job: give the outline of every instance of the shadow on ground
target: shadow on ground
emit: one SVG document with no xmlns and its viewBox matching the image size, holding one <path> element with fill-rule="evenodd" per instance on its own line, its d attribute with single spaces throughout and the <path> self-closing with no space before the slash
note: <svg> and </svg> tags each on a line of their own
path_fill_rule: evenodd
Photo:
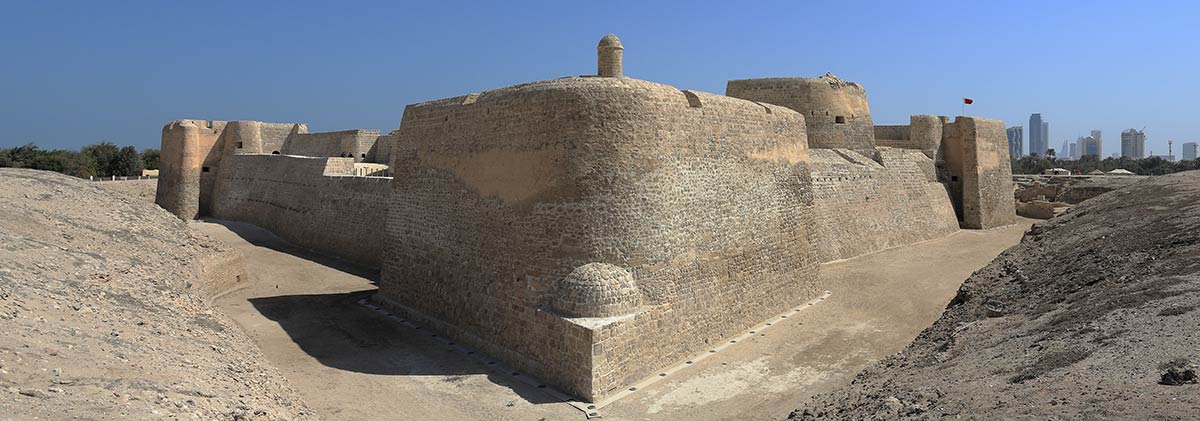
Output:
<svg viewBox="0 0 1200 421">
<path fill-rule="evenodd" d="M 339 258 L 327 256 L 317 252 L 295 245 L 277 236 L 268 230 L 249 223 L 211 218 L 201 218 L 202 221 L 223 226 L 235 234 L 253 245 L 270 249 L 284 253 L 328 267 L 349 274 L 367 279 L 373 284 L 378 282 L 379 276 L 379 269 L 362 266 Z"/>
<path fill-rule="evenodd" d="M 462 382 L 465 376 L 486 375 L 490 382 L 510 389 L 526 401 L 535 404 L 560 402 L 533 386 L 516 380 L 510 372 L 489 369 L 473 357 L 449 347 L 431 331 L 411 328 L 358 303 L 376 292 L 372 285 L 378 280 L 378 270 L 359 266 L 340 259 L 326 257 L 292 244 L 257 226 L 240 222 L 208 219 L 204 221 L 220 225 L 251 244 L 290 255 L 307 261 L 351 276 L 320 276 L 321 268 L 310 271 L 312 279 L 283 279 L 278 282 L 284 289 L 271 290 L 262 285 L 248 285 L 243 293 L 229 296 L 244 297 L 259 314 L 279 325 L 291 341 L 306 354 L 325 366 L 357 373 L 386 376 L 425 376 L 442 377 L 441 381 L 449 383 Z M 260 282 L 264 277 L 279 276 L 292 277 L 287 274 L 253 274 L 254 271 L 272 270 L 262 265 L 247 265 L 251 282 Z M 310 289 L 336 290 L 336 292 L 313 294 L 293 294 L 298 289 Z M 288 259 L 277 264 L 296 266 L 295 262 Z"/>
</svg>

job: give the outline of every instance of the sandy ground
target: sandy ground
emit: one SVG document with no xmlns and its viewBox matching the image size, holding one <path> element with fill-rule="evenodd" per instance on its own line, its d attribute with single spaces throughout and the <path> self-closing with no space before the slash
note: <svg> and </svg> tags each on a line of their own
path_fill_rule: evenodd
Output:
<svg viewBox="0 0 1200 421">
<path fill-rule="evenodd" d="M 583 413 L 564 403 L 556 402 L 536 389 L 511 380 L 429 338 L 426 332 L 401 325 L 355 303 L 375 289 L 371 281 L 375 274 L 305 252 L 252 225 L 233 222 L 195 222 L 192 226 L 247 252 L 249 286 L 219 298 L 216 303 L 244 329 L 318 414 L 332 419 L 583 419 Z M 763 335 L 741 343 L 599 410 L 605 419 L 660 419 L 699 418 L 782 419 L 798 403 L 847 383 L 862 367 L 900 350 L 938 317 L 963 280 L 1019 239 L 1032 220 L 1023 220 L 1015 226 L 987 231 L 961 231 L 949 237 L 825 265 L 822 276 L 834 296 L 772 327 Z"/>
<path fill-rule="evenodd" d="M 135 179 L 137 180 L 95 181 L 96 185 L 109 190 L 123 192 L 132 195 L 142 201 L 153 204 L 154 203 L 158 179 Z"/>
</svg>

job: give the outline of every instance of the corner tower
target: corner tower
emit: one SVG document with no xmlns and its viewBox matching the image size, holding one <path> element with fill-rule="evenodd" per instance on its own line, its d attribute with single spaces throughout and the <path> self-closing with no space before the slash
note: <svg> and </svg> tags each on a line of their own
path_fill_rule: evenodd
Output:
<svg viewBox="0 0 1200 421">
<path fill-rule="evenodd" d="M 818 78 L 772 78 L 733 80 L 728 82 L 726 96 L 784 106 L 800 113 L 805 118 L 810 148 L 821 149 L 848 148 L 872 158 L 876 157 L 874 129 L 865 92 L 860 84 L 843 80 L 830 73 Z"/>
<path fill-rule="evenodd" d="M 597 48 L 598 60 L 598 76 L 603 77 L 622 77 L 623 45 L 617 36 L 613 34 L 606 34 L 600 41 Z"/>
</svg>

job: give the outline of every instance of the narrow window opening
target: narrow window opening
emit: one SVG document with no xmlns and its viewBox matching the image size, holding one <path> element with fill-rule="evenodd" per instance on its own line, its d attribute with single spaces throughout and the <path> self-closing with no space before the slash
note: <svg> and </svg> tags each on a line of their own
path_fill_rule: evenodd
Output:
<svg viewBox="0 0 1200 421">
<path fill-rule="evenodd" d="M 243 142 L 236 142 L 236 148 L 243 148 Z"/>
<path fill-rule="evenodd" d="M 951 176 L 951 181 L 953 182 L 957 182 L 958 180 L 958 176 Z"/>
<path fill-rule="evenodd" d="M 278 155 L 281 153 L 278 151 L 273 151 L 272 154 L 274 155 Z"/>
<path fill-rule="evenodd" d="M 836 116 L 835 119 L 835 123 L 838 124 L 845 124 L 845 116 Z"/>
<path fill-rule="evenodd" d="M 210 167 L 202 167 L 202 172 L 206 172 L 204 173 L 210 172 Z"/>
<path fill-rule="evenodd" d="M 366 158 L 366 154 L 364 152 L 362 155 L 361 153 L 361 158 L 365 159 Z"/>
</svg>

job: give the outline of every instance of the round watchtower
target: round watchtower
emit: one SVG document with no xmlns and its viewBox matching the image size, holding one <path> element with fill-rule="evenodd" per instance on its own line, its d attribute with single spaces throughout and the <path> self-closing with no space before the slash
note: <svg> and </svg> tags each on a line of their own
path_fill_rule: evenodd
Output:
<svg viewBox="0 0 1200 421">
<path fill-rule="evenodd" d="M 613 34 L 606 34 L 600 41 L 597 48 L 598 58 L 598 76 L 603 77 L 622 77 L 622 65 L 623 47 L 618 37 Z"/>
<path fill-rule="evenodd" d="M 831 73 L 818 78 L 773 78 L 734 80 L 728 82 L 726 96 L 784 106 L 804 115 L 810 148 L 848 148 L 870 157 L 876 156 L 874 130 L 865 91 L 858 83 L 844 81 Z"/>
</svg>

